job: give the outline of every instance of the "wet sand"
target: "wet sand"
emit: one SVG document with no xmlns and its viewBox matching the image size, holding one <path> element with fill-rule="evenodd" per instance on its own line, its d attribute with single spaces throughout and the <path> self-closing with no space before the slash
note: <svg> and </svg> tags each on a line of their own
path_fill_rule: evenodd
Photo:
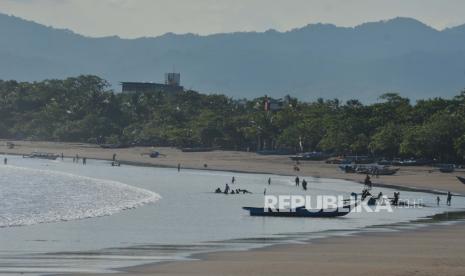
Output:
<svg viewBox="0 0 465 276">
<path fill-rule="evenodd" d="M 341 275 L 352 276 L 394 276 L 408 275 L 435 276 L 439 275 L 458 276 L 465 276 L 465 240 L 464 236 L 465 222 L 454 225 L 443 226 L 434 226 L 391 233 L 364 233 L 349 237 L 334 237 L 315 240 L 309 244 L 276 246 L 243 252 L 221 252 L 203 255 L 199 255 L 200 260 L 192 261 L 184 261 L 146 265 L 130 268 L 125 272 L 110 275 L 261 275 L 304 275 L 327 276 Z"/>
<path fill-rule="evenodd" d="M 118 275 L 318 275 L 465 275 L 465 222 L 450 226 L 434 226 L 420 229 L 391 233 L 362 234 L 351 237 L 334 237 L 313 241 L 309 244 L 277 246 L 243 252 L 224 252 L 202 255 L 200 261 L 186 261 L 149 265 L 132 268 Z M 329 165 L 322 162 L 302 162 L 299 173 L 293 171 L 293 162 L 286 156 L 264 156 L 253 153 L 226 151 L 219 151 L 196 153 L 184 153 L 174 148 L 155 148 L 163 155 L 158 158 L 150 158 L 147 154 L 154 149 L 141 147 L 124 149 L 103 149 L 95 145 L 66 143 L 40 142 L 15 142 L 15 149 L 7 149 L 1 141 L 0 152 L 19 154 L 28 154 L 33 151 L 41 151 L 57 153 L 70 157 L 78 154 L 82 157 L 110 160 L 115 152 L 119 160 L 141 165 L 167 166 L 174 167 L 180 162 L 183 168 L 204 169 L 204 164 L 208 164 L 208 169 L 293 175 L 308 175 L 320 177 L 348 179 L 362 182 L 363 175 L 345 174 L 337 169 L 337 165 Z M 391 176 L 382 176 L 378 179 L 374 179 L 375 183 L 432 190 L 450 191 L 465 194 L 465 187 L 454 176 L 465 176 L 463 169 L 447 175 L 429 167 L 402 167 L 398 174 Z"/>
</svg>

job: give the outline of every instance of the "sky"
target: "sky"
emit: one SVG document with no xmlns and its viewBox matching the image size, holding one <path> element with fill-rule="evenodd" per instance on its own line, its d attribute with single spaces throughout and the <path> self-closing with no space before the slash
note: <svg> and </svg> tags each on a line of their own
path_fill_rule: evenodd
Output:
<svg viewBox="0 0 465 276">
<path fill-rule="evenodd" d="M 461 0 L 324 0 L 0 0 L 0 12 L 13 15 L 49 26 L 68 29 L 87 36 L 98 37 L 115 35 L 126 38 L 158 36 L 168 32 L 179 33 L 194 33 L 204 35 L 215 33 L 243 31 L 264 31 L 270 29 L 284 31 L 314 23 L 330 23 L 340 26 L 355 26 L 365 22 L 379 21 L 400 16 L 415 18 L 437 29 L 465 24 L 465 1 Z"/>
</svg>

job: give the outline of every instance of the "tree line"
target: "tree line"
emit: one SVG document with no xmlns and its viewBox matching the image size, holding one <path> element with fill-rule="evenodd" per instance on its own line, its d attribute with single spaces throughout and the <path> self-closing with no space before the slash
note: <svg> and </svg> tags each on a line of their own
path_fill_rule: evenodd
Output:
<svg viewBox="0 0 465 276">
<path fill-rule="evenodd" d="M 401 157 L 410 157 L 436 159 L 442 161 L 463 161 L 465 154 L 465 90 L 452 99 L 437 98 L 420 100 L 415 103 L 395 93 L 387 93 L 381 96 L 378 102 L 366 105 L 355 99 L 343 102 L 336 99 L 328 100 L 319 99 L 312 102 L 303 102 L 288 96 L 283 108 L 273 111 L 266 111 L 264 107 L 265 97 L 249 100 L 236 100 L 224 95 L 207 95 L 192 91 L 176 93 L 150 92 L 125 94 L 112 92 L 107 82 L 96 76 L 87 75 L 61 80 L 47 80 L 39 82 L 0 81 L 0 139 L 23 139 L 116 144 L 188 147 L 215 147 L 224 149 L 257 151 L 261 150 L 322 151 L 335 154 L 369 154 L 388 158 Z"/>
</svg>

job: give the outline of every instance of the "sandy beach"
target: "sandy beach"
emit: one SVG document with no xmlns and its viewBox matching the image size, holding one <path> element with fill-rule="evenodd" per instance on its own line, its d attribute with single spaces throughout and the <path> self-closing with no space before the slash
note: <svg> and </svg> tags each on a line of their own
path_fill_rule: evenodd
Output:
<svg viewBox="0 0 465 276">
<path fill-rule="evenodd" d="M 304 161 L 299 165 L 300 171 L 296 173 L 293 169 L 294 162 L 288 156 L 266 155 L 260 155 L 253 153 L 229 151 L 196 152 L 186 153 L 174 148 L 158 148 L 140 147 L 117 149 L 104 149 L 97 145 L 76 143 L 33 142 L 25 141 L 13 141 L 16 146 L 12 149 L 8 149 L 5 145 L 6 141 L 0 142 L 0 153 L 21 154 L 29 154 L 34 151 L 41 151 L 59 154 L 63 153 L 67 157 L 72 157 L 77 154 L 82 157 L 111 160 L 114 153 L 118 154 L 117 159 L 121 161 L 139 165 L 146 165 L 175 167 L 180 163 L 183 168 L 205 169 L 204 164 L 208 165 L 207 169 L 216 170 L 236 171 L 254 173 L 266 173 L 286 175 L 312 176 L 326 178 L 346 179 L 360 182 L 364 180 L 364 175 L 354 174 L 346 174 L 337 168 L 337 165 L 327 164 L 321 161 Z M 465 186 L 458 181 L 455 176 L 465 176 L 465 170 L 458 170 L 453 173 L 442 173 L 435 169 L 427 166 L 411 167 L 402 167 L 397 174 L 390 176 L 382 176 L 372 181 L 376 184 L 381 184 L 430 190 L 449 191 L 465 195 Z M 147 155 L 153 150 L 159 151 L 161 156 L 157 158 L 151 158 Z"/>
<path fill-rule="evenodd" d="M 277 246 L 244 252 L 225 252 L 202 255 L 199 261 L 186 261 L 142 266 L 132 268 L 120 275 L 184 275 L 188 274 L 205 275 L 367 275 L 465 275 L 465 223 L 458 223 L 451 226 L 435 225 L 426 228 L 390 233 L 363 234 L 350 237 L 334 237 L 317 240 L 307 244 Z M 21 154 L 28 154 L 34 151 L 52 152 L 70 157 L 77 154 L 82 157 L 101 159 L 111 159 L 116 152 L 118 160 L 135 164 L 173 167 L 180 163 L 183 168 L 203 169 L 206 163 L 208 169 L 249 172 L 257 172 L 290 175 L 296 174 L 293 170 L 293 162 L 286 156 L 266 156 L 243 152 L 221 151 L 194 153 L 184 153 L 174 148 L 145 148 L 141 147 L 122 149 L 103 149 L 95 145 L 71 143 L 35 142 L 15 141 L 15 148 L 9 149 L 0 141 L 0 153 Z M 431 190 L 450 191 L 456 193 L 465 194 L 465 186 L 456 179 L 456 175 L 465 176 L 464 170 L 448 174 L 441 173 L 429 167 L 402 167 L 398 174 L 391 176 L 383 176 L 374 180 L 374 184 L 395 185 L 401 187 Z M 363 175 L 345 174 L 337 169 L 337 165 L 332 165 L 316 162 L 301 162 L 299 175 L 346 179 L 357 181 L 363 181 Z M 147 154 L 152 150 L 158 150 L 162 155 L 158 158 L 150 158 Z"/>
<path fill-rule="evenodd" d="M 333 237 L 313 241 L 309 244 L 277 246 L 243 252 L 222 252 L 200 256 L 200 261 L 185 261 L 141 266 L 130 268 L 125 272 L 110 275 L 230 275 L 313 275 L 324 276 L 337 275 L 360 276 L 378 275 L 382 276 L 403 275 L 416 275 L 427 276 L 439 275 L 462 276 L 465 272 L 465 240 L 463 235 L 465 228 L 465 223 L 449 226 L 435 226 L 392 233 L 373 233 L 348 237 Z"/>
</svg>

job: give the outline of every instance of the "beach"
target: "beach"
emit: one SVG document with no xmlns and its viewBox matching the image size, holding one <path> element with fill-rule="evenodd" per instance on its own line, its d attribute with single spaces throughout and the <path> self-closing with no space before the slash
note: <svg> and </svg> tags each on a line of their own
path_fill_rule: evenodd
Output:
<svg viewBox="0 0 465 276">
<path fill-rule="evenodd" d="M 331 275 L 339 274 L 352 275 L 439 275 L 465 275 L 465 241 L 463 234 L 465 230 L 465 223 L 459 222 L 453 225 L 437 225 L 432 223 L 430 227 L 391 232 L 361 233 L 353 236 L 322 238 L 303 244 L 293 244 L 279 245 L 246 251 L 213 253 L 197 255 L 198 261 L 179 261 L 129 268 L 123 275 L 183 275 L 187 274 L 208 275 Z M 256 173 L 268 173 L 280 175 L 296 175 L 352 180 L 356 182 L 363 181 L 364 175 L 346 174 L 337 169 L 337 165 L 331 165 L 318 161 L 302 162 L 298 173 L 293 170 L 294 163 L 286 156 L 258 155 L 254 153 L 221 151 L 185 153 L 173 148 L 148 148 L 140 147 L 120 149 L 104 149 L 91 144 L 14 141 L 15 148 L 9 150 L 4 146 L 0 147 L 0 152 L 12 154 L 28 154 L 34 151 L 52 152 L 70 157 L 77 155 L 93 159 L 111 160 L 114 153 L 123 164 L 168 167 L 175 167 L 180 163 L 182 168 L 202 169 Z M 454 176 L 465 176 L 464 171 L 457 171 L 451 174 L 441 173 L 429 167 L 402 167 L 398 174 L 373 179 L 374 184 L 392 185 L 404 188 L 414 188 L 422 190 L 449 191 L 460 194 L 465 194 L 465 185 L 461 184 Z M 147 154 L 156 149 L 162 155 L 158 158 L 150 158 Z"/>
<path fill-rule="evenodd" d="M 360 276 L 378 275 L 382 276 L 403 275 L 418 275 L 427 276 L 439 275 L 462 276 L 465 271 L 465 240 L 463 235 L 465 228 L 465 223 L 453 225 L 429 227 L 392 233 L 382 233 L 344 237 L 333 237 L 314 241 L 309 244 L 277 246 L 243 252 L 223 252 L 199 256 L 200 261 L 185 261 L 151 265 L 130 268 L 124 273 L 118 273 L 110 275 L 235 275 L 313 275 L 324 276 L 337 275 Z"/>
<path fill-rule="evenodd" d="M 67 157 L 72 157 L 77 154 L 81 157 L 110 160 L 115 153 L 119 161 L 136 165 L 148 165 L 166 167 L 175 167 L 179 164 L 184 168 L 217 170 L 256 173 L 266 173 L 282 175 L 310 175 L 316 177 L 342 179 L 363 182 L 364 175 L 356 174 L 346 174 L 337 168 L 337 165 L 326 164 L 322 161 L 301 161 L 300 172 L 295 172 L 293 168 L 295 163 L 288 156 L 274 155 L 260 155 L 250 152 L 226 151 L 196 152 L 185 153 L 178 149 L 165 147 L 161 148 L 138 147 L 115 149 L 105 149 L 93 144 L 17 141 L 13 141 L 16 146 L 12 149 L 7 149 L 3 144 L 0 148 L 0 152 L 15 154 L 29 154 L 34 151 L 41 151 L 59 154 L 63 153 Z M 427 166 L 402 167 L 397 174 L 390 176 L 383 176 L 371 180 L 376 184 L 393 185 L 406 188 L 413 188 L 429 190 L 450 191 L 454 193 L 465 194 L 465 186 L 458 181 L 455 176 L 465 176 L 465 170 L 457 170 L 453 173 L 446 174 Z M 147 155 L 153 150 L 159 151 L 161 156 L 157 158 L 151 158 Z"/>
</svg>

